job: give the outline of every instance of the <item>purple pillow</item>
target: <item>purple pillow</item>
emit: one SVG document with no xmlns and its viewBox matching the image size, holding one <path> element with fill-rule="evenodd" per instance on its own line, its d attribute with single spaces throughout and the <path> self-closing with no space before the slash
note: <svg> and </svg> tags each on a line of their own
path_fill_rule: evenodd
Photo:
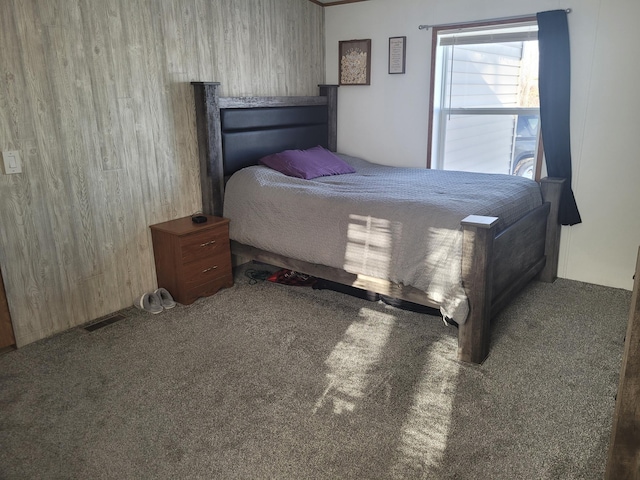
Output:
<svg viewBox="0 0 640 480">
<path fill-rule="evenodd" d="M 350 173 L 355 173 L 355 170 L 348 164 L 331 152 L 320 146 L 304 150 L 288 150 L 267 156 L 260 159 L 259 163 L 289 176 L 306 179 L 312 179 L 317 177 Z"/>
</svg>

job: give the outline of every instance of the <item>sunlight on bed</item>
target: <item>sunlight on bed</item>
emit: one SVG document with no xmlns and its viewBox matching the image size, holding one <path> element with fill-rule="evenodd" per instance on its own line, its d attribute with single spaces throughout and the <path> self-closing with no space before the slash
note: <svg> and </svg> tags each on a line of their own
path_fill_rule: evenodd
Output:
<svg viewBox="0 0 640 480">
<path fill-rule="evenodd" d="M 448 443 L 452 414 L 460 367 L 458 363 L 446 360 L 446 352 L 451 350 L 456 339 L 446 338 L 434 343 L 426 355 L 424 364 L 416 386 L 412 404 L 407 413 L 401 432 L 397 449 L 397 459 L 391 470 L 391 478 L 399 479 L 412 477 L 419 473 L 428 477 L 441 465 Z"/>
<path fill-rule="evenodd" d="M 460 261 L 461 250 L 452 249 L 447 246 L 452 245 L 461 245 L 462 239 L 462 229 L 455 230 L 446 228 L 441 228 L 429 227 L 426 233 L 426 239 L 425 243 L 435 245 L 444 245 L 448 247 L 436 248 L 431 248 L 425 258 L 425 267 L 430 269 L 447 267 L 448 270 L 454 270 L 460 267 L 455 263 Z"/>
<path fill-rule="evenodd" d="M 392 228 L 392 222 L 388 220 L 359 215 L 351 214 L 347 234 L 347 240 L 344 269 L 348 271 L 363 271 L 372 270 L 388 274 L 392 256 L 393 235 Z"/>
<path fill-rule="evenodd" d="M 315 403 L 314 414 L 322 408 L 329 407 L 337 414 L 352 412 L 368 398 L 377 394 L 390 395 L 389 379 L 378 366 L 383 358 L 385 348 L 396 321 L 394 316 L 366 308 L 362 308 L 359 313 L 360 320 L 351 324 L 340 341 L 329 356 L 325 363 L 329 370 L 327 374 L 328 385 L 320 399 Z"/>
<path fill-rule="evenodd" d="M 425 255 L 423 261 L 423 268 L 427 271 L 438 272 L 439 277 L 431 279 L 437 286 L 438 282 L 454 283 L 458 283 L 460 279 L 461 246 L 462 242 L 462 231 L 432 227 L 427 230 L 425 240 L 425 244 L 431 244 L 430 248 L 425 250 Z M 441 245 L 441 248 L 434 248 L 433 245 Z M 456 245 L 460 248 L 450 248 L 451 245 Z M 431 288 L 432 284 L 428 284 L 427 290 Z"/>
</svg>

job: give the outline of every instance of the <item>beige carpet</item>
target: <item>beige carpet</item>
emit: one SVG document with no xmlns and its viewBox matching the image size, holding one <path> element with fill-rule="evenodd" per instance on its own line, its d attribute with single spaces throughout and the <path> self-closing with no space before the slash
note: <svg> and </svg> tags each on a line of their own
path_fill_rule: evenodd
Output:
<svg viewBox="0 0 640 480">
<path fill-rule="evenodd" d="M 123 312 L 125 319 L 92 332 L 79 328 L 0 356 L 0 479 L 99 479 L 103 478 L 178 479 L 599 479 L 603 477 L 631 292 L 563 280 L 551 284 L 534 283 L 493 322 L 491 355 L 482 366 L 463 365 L 455 359 L 457 331 L 434 317 L 408 312 L 329 291 L 259 282 L 252 285 L 240 271 L 235 286 L 214 296 L 154 316 L 132 308 Z"/>
</svg>

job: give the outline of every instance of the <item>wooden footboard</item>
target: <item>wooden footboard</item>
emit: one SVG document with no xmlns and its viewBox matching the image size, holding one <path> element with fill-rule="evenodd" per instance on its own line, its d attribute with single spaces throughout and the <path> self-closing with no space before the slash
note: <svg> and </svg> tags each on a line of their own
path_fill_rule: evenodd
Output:
<svg viewBox="0 0 640 480">
<path fill-rule="evenodd" d="M 543 205 L 534 210 L 506 229 L 496 234 L 496 217 L 470 216 L 463 220 L 463 252 L 462 273 L 463 283 L 469 302 L 470 311 L 466 322 L 459 326 L 458 359 L 466 362 L 482 363 L 490 351 L 489 330 L 491 318 L 510 302 L 519 291 L 537 275 L 540 280 L 551 282 L 557 277 L 560 226 L 558 222 L 558 206 L 564 179 L 544 178 L 541 182 Z"/>
</svg>

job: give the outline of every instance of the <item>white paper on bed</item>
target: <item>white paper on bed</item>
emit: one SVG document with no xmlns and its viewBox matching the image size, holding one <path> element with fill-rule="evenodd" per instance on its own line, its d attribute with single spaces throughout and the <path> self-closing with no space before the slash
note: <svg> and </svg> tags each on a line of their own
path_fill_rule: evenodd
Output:
<svg viewBox="0 0 640 480">
<path fill-rule="evenodd" d="M 499 231 L 542 203 L 539 186 L 533 180 L 510 176 L 383 166 L 345 155 L 339 155 L 356 169 L 356 173 L 323 177 L 310 180 L 289 177 L 263 166 L 248 167 L 235 173 L 225 187 L 224 216 L 230 219 L 230 238 L 241 243 L 296 259 L 342 269 L 349 272 L 388 280 L 428 292 L 430 298 L 441 305 L 441 314 L 463 324 L 468 314 L 468 302 L 461 282 L 462 220 L 469 214 L 499 216 Z"/>
</svg>

